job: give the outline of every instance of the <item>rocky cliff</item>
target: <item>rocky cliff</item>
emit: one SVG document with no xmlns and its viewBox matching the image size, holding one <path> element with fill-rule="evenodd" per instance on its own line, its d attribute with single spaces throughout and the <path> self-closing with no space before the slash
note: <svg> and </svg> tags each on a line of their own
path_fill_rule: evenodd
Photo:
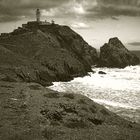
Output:
<svg viewBox="0 0 140 140">
<path fill-rule="evenodd" d="M 43 85 L 50 85 L 50 82 L 55 81 L 64 81 L 72 79 L 73 77 L 86 75 L 88 71 L 91 71 L 91 65 L 96 64 L 98 59 L 96 50 L 85 42 L 82 37 L 66 26 L 54 25 L 39 25 L 32 27 L 20 28 L 4 36 L 0 36 L 0 47 L 1 51 L 0 71 L 0 79 L 5 80 L 17 81 L 36 82 L 40 83 Z"/>
<path fill-rule="evenodd" d="M 101 47 L 100 52 L 100 61 L 99 66 L 108 67 L 112 67 L 123 68 L 130 65 L 135 65 L 140 64 L 140 59 L 135 55 L 129 51 L 125 47 L 122 43 L 118 38 L 111 38 L 108 43 L 107 43 L 103 45 L 105 46 Z"/>
</svg>

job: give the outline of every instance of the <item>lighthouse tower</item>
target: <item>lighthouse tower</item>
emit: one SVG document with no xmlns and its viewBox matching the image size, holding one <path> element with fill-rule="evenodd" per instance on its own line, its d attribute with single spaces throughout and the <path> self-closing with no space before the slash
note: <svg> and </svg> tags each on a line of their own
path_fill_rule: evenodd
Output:
<svg viewBox="0 0 140 140">
<path fill-rule="evenodd" d="M 40 22 L 41 14 L 40 9 L 37 9 L 36 12 L 36 21 L 39 22 Z"/>
</svg>

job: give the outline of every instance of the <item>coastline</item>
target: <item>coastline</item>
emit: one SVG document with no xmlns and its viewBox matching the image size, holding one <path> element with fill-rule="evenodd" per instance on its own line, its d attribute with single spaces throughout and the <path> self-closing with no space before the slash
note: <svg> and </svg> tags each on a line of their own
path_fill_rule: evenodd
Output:
<svg viewBox="0 0 140 140">
<path fill-rule="evenodd" d="M 110 110 L 127 119 L 131 121 L 133 121 L 140 122 L 139 117 L 140 116 L 139 111 L 139 105 L 140 107 L 139 100 L 139 78 L 140 78 L 138 74 L 140 71 L 140 66 L 138 65 L 136 66 L 129 66 L 123 69 L 113 68 L 96 68 L 92 69 L 97 72 L 93 73 L 89 73 L 89 76 L 74 78 L 74 80 L 67 82 L 54 82 L 54 86 L 50 86 L 50 89 L 55 90 L 59 92 L 66 92 L 70 93 L 81 94 L 106 107 Z M 107 74 L 99 74 L 99 71 L 106 73 Z"/>
<path fill-rule="evenodd" d="M 138 140 L 140 137 L 139 130 L 140 132 L 140 124 L 135 123 L 127 120 L 106 109 L 103 105 L 96 103 L 87 97 L 79 94 L 83 92 L 74 94 L 65 92 L 58 92 L 45 87 L 52 85 L 52 82 L 65 81 L 69 81 L 76 77 L 83 77 L 88 75 L 88 72 L 97 73 L 91 70 L 91 66 L 97 65 L 103 67 L 107 67 L 111 68 L 114 67 L 123 68 L 129 65 L 137 65 L 140 61 L 137 57 L 127 50 L 122 43 L 117 37 L 110 39 L 101 49 L 100 57 L 98 57 L 96 49 L 91 46 L 78 34 L 69 27 L 56 24 L 39 24 L 41 22 L 31 21 L 10 33 L 0 35 L 0 92 L 0 139 L 5 140 L 70 140 L 94 140 L 92 139 L 101 140 Z M 102 71 L 98 74 L 101 74 L 108 75 Z M 98 81 L 98 78 L 97 78 L 94 82 Z M 93 90 L 92 94 L 94 94 Z"/>
</svg>

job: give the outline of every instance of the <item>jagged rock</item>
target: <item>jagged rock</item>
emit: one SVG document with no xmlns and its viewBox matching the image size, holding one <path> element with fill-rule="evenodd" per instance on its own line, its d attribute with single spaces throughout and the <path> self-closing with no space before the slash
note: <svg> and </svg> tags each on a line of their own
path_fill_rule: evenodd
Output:
<svg viewBox="0 0 140 140">
<path fill-rule="evenodd" d="M 53 25 L 47 25 L 43 26 L 39 25 L 38 27 L 32 28 L 28 27 L 24 32 L 18 31 L 20 29 L 16 29 L 17 33 L 15 35 L 15 30 L 13 33 L 9 33 L 9 35 L 4 36 L 0 36 L 0 50 L 2 50 L 0 53 L 1 54 L 0 59 L 1 59 L 0 64 L 0 74 L 4 74 L 9 76 L 17 81 L 35 82 L 42 83 L 42 85 L 45 85 L 45 82 L 62 81 L 67 81 L 72 79 L 77 76 L 83 76 L 87 74 L 87 72 L 91 71 L 91 65 L 95 65 L 97 63 L 98 59 L 96 50 L 85 42 L 82 37 L 68 27 L 67 26 Z M 4 72 L 4 69 L 8 69 L 9 74 Z"/>
<path fill-rule="evenodd" d="M 107 43 L 103 45 L 105 46 L 101 47 L 100 52 L 100 61 L 99 66 L 106 67 L 112 67 L 123 68 L 130 65 L 136 65 L 140 63 L 140 61 L 138 57 L 132 53 L 126 48 L 125 47 L 122 43 L 118 38 L 111 38 L 108 43 Z"/>
</svg>

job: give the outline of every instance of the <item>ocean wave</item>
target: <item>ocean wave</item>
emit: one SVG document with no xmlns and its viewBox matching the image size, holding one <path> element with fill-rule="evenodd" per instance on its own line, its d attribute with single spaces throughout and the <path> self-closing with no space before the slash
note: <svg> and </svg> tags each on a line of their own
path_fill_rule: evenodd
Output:
<svg viewBox="0 0 140 140">
<path fill-rule="evenodd" d="M 63 92 L 78 93 L 87 96 L 96 102 L 97 102 L 108 107 L 111 111 L 118 112 L 118 109 L 120 114 L 118 115 L 124 115 L 122 114 L 121 114 L 121 110 L 128 110 L 124 113 L 126 114 L 132 118 L 138 118 L 135 116 L 140 116 L 140 105 L 140 77 L 140 66 L 130 66 L 123 69 L 111 68 L 93 68 L 93 71 L 96 71 L 96 73 L 89 73 L 90 76 L 80 77 L 76 78 L 73 80 L 69 82 L 55 82 L 53 86 L 50 87 L 51 89 Z M 103 75 L 99 74 L 99 71 L 103 71 L 107 74 Z M 134 109 L 137 113 L 133 113 Z"/>
</svg>

